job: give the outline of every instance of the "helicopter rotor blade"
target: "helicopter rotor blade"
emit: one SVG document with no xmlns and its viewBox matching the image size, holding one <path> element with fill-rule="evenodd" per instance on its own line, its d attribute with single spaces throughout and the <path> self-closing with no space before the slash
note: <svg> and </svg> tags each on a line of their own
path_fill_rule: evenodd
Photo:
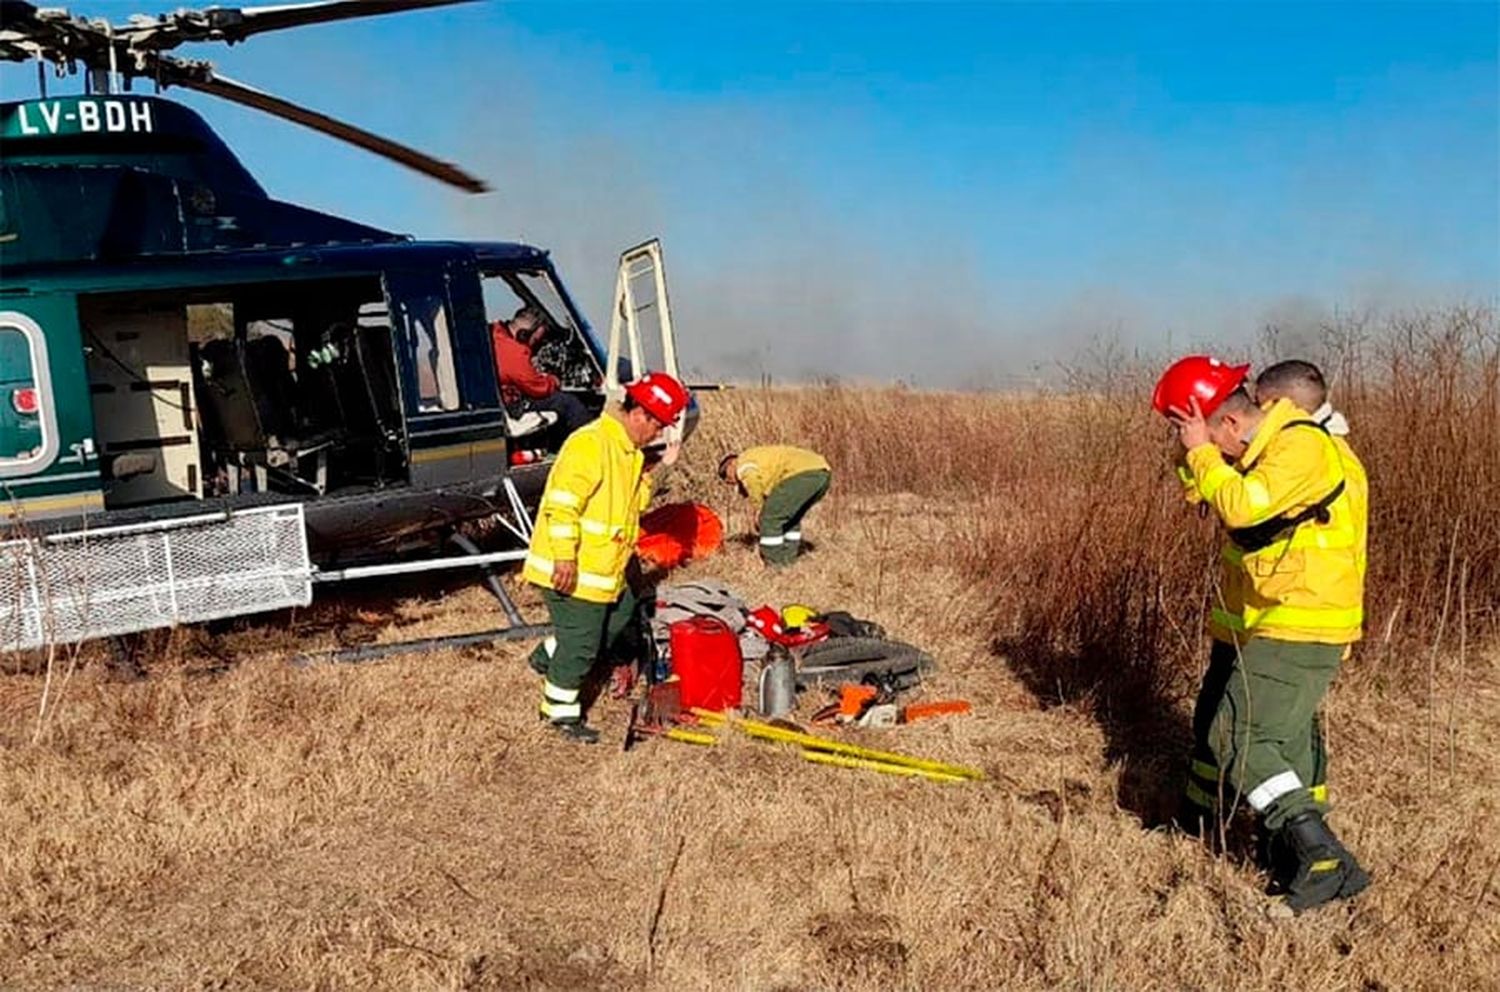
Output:
<svg viewBox="0 0 1500 992">
<path fill-rule="evenodd" d="M 157 71 L 151 74 L 164 86 L 174 85 L 215 96 L 266 112 L 352 144 L 471 193 L 487 192 L 489 188 L 484 182 L 459 168 L 410 147 L 217 74 L 207 63 L 181 61 L 165 56 L 152 56 L 149 61 Z"/>
<path fill-rule="evenodd" d="M 471 0 L 315 0 L 311 2 L 249 7 L 211 7 L 199 10 L 184 9 L 154 18 L 133 18 L 130 23 L 116 27 L 116 36 L 127 40 L 134 49 L 167 50 L 185 42 L 222 41 L 233 44 L 255 34 L 323 23 L 475 2 Z"/>
<path fill-rule="evenodd" d="M 476 0 L 319 0 L 315 2 L 240 8 L 238 12 L 242 19 L 240 26 L 223 29 L 222 37 L 232 43 L 252 34 L 354 18 L 383 15 L 398 12 L 476 2 Z"/>
</svg>

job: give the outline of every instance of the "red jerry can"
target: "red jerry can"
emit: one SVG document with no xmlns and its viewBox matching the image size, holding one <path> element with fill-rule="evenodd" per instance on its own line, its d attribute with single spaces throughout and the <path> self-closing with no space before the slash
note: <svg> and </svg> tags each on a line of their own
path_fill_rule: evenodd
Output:
<svg viewBox="0 0 1500 992">
<path fill-rule="evenodd" d="M 742 699 L 743 662 L 737 636 L 726 623 L 713 617 L 699 616 L 671 623 L 669 630 L 669 645 L 672 670 L 679 680 L 683 708 L 696 707 L 716 711 L 740 707 Z"/>
</svg>

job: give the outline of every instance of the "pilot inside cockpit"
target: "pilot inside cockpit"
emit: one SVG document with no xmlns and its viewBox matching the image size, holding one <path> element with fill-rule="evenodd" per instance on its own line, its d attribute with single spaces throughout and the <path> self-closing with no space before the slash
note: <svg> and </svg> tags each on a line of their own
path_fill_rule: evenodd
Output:
<svg viewBox="0 0 1500 992">
<path fill-rule="evenodd" d="M 536 306 L 522 306 L 508 322 L 496 320 L 490 327 L 502 399 L 510 416 L 519 417 L 528 411 L 551 412 L 557 415 L 558 429 L 564 437 L 594 418 L 578 397 L 562 389 L 558 376 L 537 369 L 533 354 L 556 329 L 545 313 Z"/>
</svg>

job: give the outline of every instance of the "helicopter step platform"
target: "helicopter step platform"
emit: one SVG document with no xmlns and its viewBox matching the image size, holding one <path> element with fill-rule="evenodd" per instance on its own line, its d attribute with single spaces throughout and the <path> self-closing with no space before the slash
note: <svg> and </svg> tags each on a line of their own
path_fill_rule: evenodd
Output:
<svg viewBox="0 0 1500 992">
<path fill-rule="evenodd" d="M 0 542 L 0 650 L 25 650 L 310 604 L 312 575 L 302 504 L 281 504 L 160 521 L 49 534 Z"/>
</svg>

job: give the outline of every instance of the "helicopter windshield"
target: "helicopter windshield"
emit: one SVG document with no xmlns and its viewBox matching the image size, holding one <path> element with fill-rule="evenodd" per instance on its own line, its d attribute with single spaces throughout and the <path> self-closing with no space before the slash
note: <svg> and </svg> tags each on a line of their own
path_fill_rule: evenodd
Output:
<svg viewBox="0 0 1500 992">
<path fill-rule="evenodd" d="M 525 309 L 534 308 L 544 316 L 548 332 L 532 344 L 532 355 L 535 366 L 541 372 L 555 376 L 565 389 L 592 390 L 601 380 L 601 369 L 551 273 L 545 269 L 508 269 L 484 274 L 483 290 L 487 316 L 492 325 L 499 323 L 507 325 Z M 504 379 L 507 370 L 500 370 Z"/>
<path fill-rule="evenodd" d="M 524 285 L 530 297 L 545 310 L 554 325 L 570 332 L 569 337 L 578 332 L 570 313 L 550 275 L 545 272 L 523 272 L 514 273 L 515 278 Z"/>
</svg>

